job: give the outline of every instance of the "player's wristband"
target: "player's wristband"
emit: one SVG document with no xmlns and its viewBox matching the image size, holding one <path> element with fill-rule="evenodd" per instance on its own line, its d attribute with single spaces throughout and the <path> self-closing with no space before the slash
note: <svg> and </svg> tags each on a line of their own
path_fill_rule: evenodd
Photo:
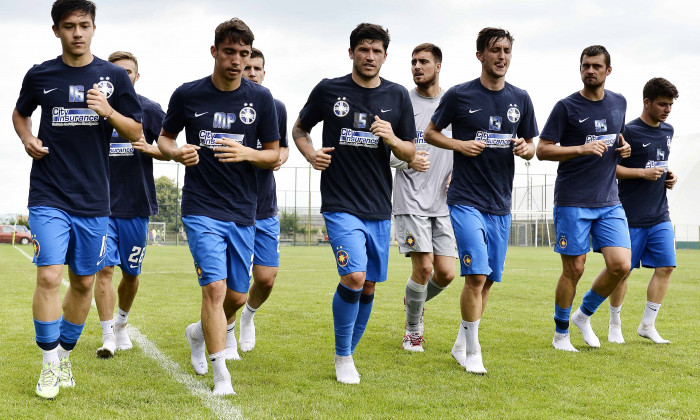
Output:
<svg viewBox="0 0 700 420">
<path fill-rule="evenodd" d="M 109 113 L 108 115 L 104 116 L 104 120 L 108 120 L 113 114 L 114 112 L 114 108 L 112 108 Z"/>
</svg>

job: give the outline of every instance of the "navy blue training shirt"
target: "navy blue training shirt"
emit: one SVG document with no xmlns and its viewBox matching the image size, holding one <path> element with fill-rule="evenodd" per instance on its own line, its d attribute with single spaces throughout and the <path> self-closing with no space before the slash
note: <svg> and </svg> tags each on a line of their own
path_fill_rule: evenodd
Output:
<svg viewBox="0 0 700 420">
<path fill-rule="evenodd" d="M 214 86 L 210 75 L 199 80 L 184 84 L 173 93 L 163 125 L 164 130 L 171 133 L 179 133 L 184 127 L 187 143 L 200 146 L 198 164 L 186 168 L 182 202 L 182 216 L 198 215 L 249 226 L 254 225 L 257 202 L 257 182 L 254 167 L 250 162 L 221 163 L 214 156 L 215 140 L 224 137 L 235 140 L 247 147 L 256 148 L 258 139 L 263 143 L 277 141 L 279 137 L 274 101 L 268 89 L 242 78 L 240 87 L 233 91 L 221 91 Z"/>
<path fill-rule="evenodd" d="M 562 146 L 580 146 L 596 140 L 604 140 L 609 147 L 602 157 L 595 155 L 580 156 L 563 162 L 559 162 L 554 194 L 554 205 L 561 206 L 596 208 L 620 204 L 615 173 L 619 155 L 615 150 L 619 145 L 619 136 L 625 125 L 626 101 L 622 95 L 606 90 L 603 99 L 599 101 L 592 101 L 576 92 L 556 103 L 540 136 L 541 139 L 557 142 Z"/>
<path fill-rule="evenodd" d="M 117 132 L 113 129 L 110 147 L 109 161 L 110 171 L 111 216 L 121 218 L 146 217 L 159 213 L 153 173 L 153 158 L 134 149 L 130 142 L 118 136 Z M 150 144 L 157 142 L 165 113 L 159 104 L 143 96 L 137 95 L 143 110 L 143 130 L 146 142 Z"/>
<path fill-rule="evenodd" d="M 82 217 L 104 217 L 110 214 L 109 167 L 108 159 L 112 125 L 88 107 L 86 101 L 87 92 L 96 83 L 116 112 L 140 122 L 142 117 L 141 106 L 128 75 L 124 69 L 97 57 L 90 63 L 81 67 L 72 67 L 65 64 L 61 56 L 32 67 L 25 76 L 16 106 L 18 113 L 28 118 L 39 105 L 41 112 L 38 137 L 50 152 L 42 158 L 32 162 L 28 206 L 49 206 Z"/>
<path fill-rule="evenodd" d="M 487 143 L 480 155 L 471 158 L 455 151 L 452 178 L 448 192 L 447 203 L 451 205 L 466 205 L 487 213 L 498 215 L 510 215 L 515 162 L 513 152 L 513 139 L 517 137 L 529 139 L 539 135 L 532 102 L 527 92 L 506 82 L 503 89 L 496 91 L 486 89 L 478 78 L 450 88 L 443 97 L 431 120 L 437 128 L 443 129 L 452 123 L 452 138 L 459 140 L 481 140 Z"/>
<path fill-rule="evenodd" d="M 322 80 L 312 91 L 299 116 L 302 127 L 309 130 L 323 120 L 322 147 L 335 147 L 329 167 L 321 173 L 322 212 L 345 212 L 364 219 L 377 220 L 390 220 L 392 207 L 391 203 L 392 179 L 390 165 L 390 149 L 381 139 L 369 132 L 375 116 L 391 123 L 394 134 L 403 141 L 414 141 L 416 131 L 412 105 L 407 90 L 401 86 L 382 78 L 379 86 L 375 88 L 365 88 L 356 84 L 349 74 L 338 78 Z"/>
<path fill-rule="evenodd" d="M 631 179 L 620 179 L 618 184 L 620 200 L 627 216 L 629 226 L 636 228 L 650 227 L 670 220 L 665 183 L 667 172 L 663 173 L 659 179 L 652 181 L 639 178 Z M 668 161 L 674 130 L 672 126 L 662 121 L 658 127 L 649 126 L 638 117 L 626 125 L 622 135 L 630 145 L 632 150 L 630 157 L 622 160 L 619 165 L 630 168 L 637 168 L 660 167 L 668 171 Z"/>
<path fill-rule="evenodd" d="M 272 217 L 277 214 L 277 201 L 275 177 L 272 170 L 264 169 L 256 167 L 258 191 L 258 201 L 256 215 L 256 219 L 260 220 Z M 274 99 L 278 118 L 278 125 L 280 136 L 279 148 L 288 147 L 287 128 L 287 112 L 284 103 L 276 99 Z M 262 144 L 258 141 L 257 149 L 262 149 Z"/>
</svg>

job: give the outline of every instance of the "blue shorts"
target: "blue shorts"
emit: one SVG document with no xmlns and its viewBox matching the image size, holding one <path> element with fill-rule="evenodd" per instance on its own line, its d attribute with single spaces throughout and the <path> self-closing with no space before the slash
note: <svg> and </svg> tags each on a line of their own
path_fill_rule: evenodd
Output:
<svg viewBox="0 0 700 420">
<path fill-rule="evenodd" d="M 182 220 L 186 230 L 188 242 L 193 259 L 200 286 L 204 286 L 213 282 L 225 279 L 228 288 L 239 293 L 247 293 L 252 272 L 255 227 L 238 225 L 234 222 L 221 221 L 204 216 L 183 216 Z"/>
<path fill-rule="evenodd" d="M 273 267 L 279 267 L 280 249 L 280 226 L 278 216 L 274 216 L 269 218 L 256 220 L 255 225 L 254 264 L 257 265 Z"/>
<path fill-rule="evenodd" d="M 62 210 L 45 206 L 29 207 L 29 222 L 33 238 L 34 254 L 33 262 L 38 266 L 67 264 L 75 274 L 82 276 L 92 275 L 104 268 L 105 264 L 108 217 L 83 217 L 72 215 Z"/>
<path fill-rule="evenodd" d="M 338 272 L 341 276 L 356 272 L 366 272 L 366 281 L 377 282 L 384 282 L 387 278 L 391 223 L 391 220 L 375 220 L 361 219 L 351 214 L 339 212 L 323 212 L 330 243 L 336 260 Z"/>
<path fill-rule="evenodd" d="M 578 256 L 588 253 L 591 248 L 590 234 L 594 252 L 599 252 L 602 247 L 621 247 L 630 249 L 631 245 L 628 225 L 624 210 L 620 204 L 612 206 L 597 208 L 568 207 L 554 206 L 553 214 L 556 239 L 555 252 L 566 255 Z"/>
<path fill-rule="evenodd" d="M 498 215 L 482 212 L 470 206 L 458 205 L 449 205 L 450 217 L 456 238 L 461 269 L 459 275 L 486 275 L 489 280 L 500 283 L 504 268 L 510 229 L 511 215 Z"/>
<path fill-rule="evenodd" d="M 630 228 L 630 235 L 632 246 L 632 268 L 638 268 L 641 266 L 649 268 L 664 267 L 676 267 L 675 245 L 673 225 L 669 220 L 648 228 Z"/>
<path fill-rule="evenodd" d="M 107 238 L 105 266 L 112 266 L 119 265 L 122 271 L 130 275 L 135 276 L 139 275 L 141 271 L 141 266 L 145 255 L 147 240 L 149 217 L 120 218 L 110 217 Z"/>
</svg>

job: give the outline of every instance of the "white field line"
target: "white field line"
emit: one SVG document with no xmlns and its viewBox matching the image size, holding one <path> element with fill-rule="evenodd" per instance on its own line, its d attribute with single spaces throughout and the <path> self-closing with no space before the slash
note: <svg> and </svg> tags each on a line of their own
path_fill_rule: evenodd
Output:
<svg viewBox="0 0 700 420">
<path fill-rule="evenodd" d="M 131 338 L 142 350 L 146 355 L 157 362 L 173 379 L 187 388 L 190 393 L 200 398 L 206 407 L 210 409 L 217 418 L 222 419 L 242 419 L 243 415 L 239 409 L 230 403 L 227 399 L 216 396 L 214 396 L 209 388 L 182 369 L 180 365 L 161 352 L 153 342 L 152 342 L 133 325 L 128 325 L 129 334 Z M 32 257 L 18 247 L 13 246 L 20 252 L 31 261 Z M 62 278 L 62 285 L 68 288 L 69 282 Z M 92 304 L 95 308 L 95 302 L 93 298 Z"/>
</svg>

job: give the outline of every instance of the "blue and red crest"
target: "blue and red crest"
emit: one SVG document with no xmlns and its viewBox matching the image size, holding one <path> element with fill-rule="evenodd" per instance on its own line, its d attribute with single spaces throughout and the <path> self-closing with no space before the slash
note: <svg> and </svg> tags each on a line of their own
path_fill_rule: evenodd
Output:
<svg viewBox="0 0 700 420">
<path fill-rule="evenodd" d="M 35 238 L 34 237 L 33 242 L 32 241 L 33 245 L 34 256 L 36 259 L 39 255 L 40 251 L 40 245 L 37 239 Z"/>
<path fill-rule="evenodd" d="M 349 261 L 349 256 L 347 252 L 341 249 L 337 251 L 336 256 L 337 264 L 342 267 L 348 266 L 347 265 Z"/>
<path fill-rule="evenodd" d="M 406 236 L 405 243 L 410 247 L 414 247 L 416 243 L 415 237 L 411 234 L 410 233 Z"/>
<path fill-rule="evenodd" d="M 465 254 L 463 258 L 463 262 L 465 266 L 469 267 L 470 266 L 472 262 L 472 258 L 469 254 Z"/>
<path fill-rule="evenodd" d="M 562 235 L 559 241 L 559 245 L 562 249 L 566 248 L 566 247 L 568 243 L 566 238 L 565 235 Z"/>
</svg>

